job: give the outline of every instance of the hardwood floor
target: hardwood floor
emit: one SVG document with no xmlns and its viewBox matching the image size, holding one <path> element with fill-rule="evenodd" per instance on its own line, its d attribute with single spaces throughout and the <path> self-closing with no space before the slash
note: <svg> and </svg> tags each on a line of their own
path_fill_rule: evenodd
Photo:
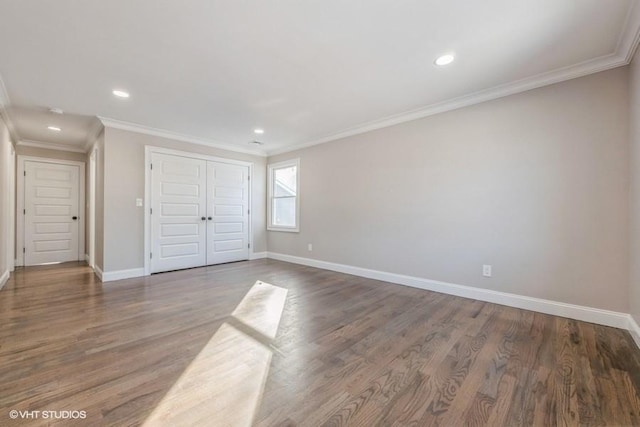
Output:
<svg viewBox="0 0 640 427">
<path fill-rule="evenodd" d="M 88 267 L 78 264 L 31 268 L 16 272 L 0 294 L 0 426 L 28 425 L 269 426 L 361 426 L 640 425 L 640 352 L 626 331 L 270 260 L 259 260 L 190 270 L 101 284 Z M 35 412 L 10 419 L 10 410 Z"/>
</svg>

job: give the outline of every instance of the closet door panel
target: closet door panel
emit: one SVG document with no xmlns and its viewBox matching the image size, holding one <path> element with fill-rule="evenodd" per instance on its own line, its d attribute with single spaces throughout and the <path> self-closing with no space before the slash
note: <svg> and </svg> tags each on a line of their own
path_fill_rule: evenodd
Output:
<svg viewBox="0 0 640 427">
<path fill-rule="evenodd" d="M 216 162 L 207 162 L 207 214 L 209 219 L 207 226 L 207 264 L 216 264 L 235 261 L 245 260 L 249 259 L 249 176 L 249 167 Z"/>
<path fill-rule="evenodd" d="M 152 245 L 151 272 L 167 271 L 202 266 L 206 264 L 206 240 L 207 226 L 206 215 L 207 161 L 198 159 L 153 153 L 152 158 L 152 211 L 151 215 Z"/>
</svg>

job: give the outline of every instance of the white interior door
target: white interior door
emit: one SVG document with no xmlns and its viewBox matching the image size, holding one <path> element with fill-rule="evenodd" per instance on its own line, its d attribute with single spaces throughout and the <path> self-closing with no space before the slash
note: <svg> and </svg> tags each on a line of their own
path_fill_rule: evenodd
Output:
<svg viewBox="0 0 640 427">
<path fill-rule="evenodd" d="M 168 271 L 206 265 L 206 196 L 207 162 L 203 160 L 177 156 L 153 153 L 152 158 L 151 183 L 151 227 L 152 237 L 151 272 Z"/>
<path fill-rule="evenodd" d="M 207 165 L 207 180 L 208 184 L 207 211 L 209 220 L 207 227 L 207 265 L 236 261 L 249 259 L 249 235 L 248 231 L 249 205 L 249 168 L 245 166 L 209 161 Z"/>
<path fill-rule="evenodd" d="M 79 261 L 79 205 L 80 173 L 78 166 L 31 161 L 25 161 L 24 192 L 24 265 L 34 265 L 59 262 Z"/>
</svg>

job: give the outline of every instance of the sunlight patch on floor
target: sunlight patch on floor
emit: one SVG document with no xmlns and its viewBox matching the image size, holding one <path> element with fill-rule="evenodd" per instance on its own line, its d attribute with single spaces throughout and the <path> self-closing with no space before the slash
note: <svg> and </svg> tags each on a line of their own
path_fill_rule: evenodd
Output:
<svg viewBox="0 0 640 427">
<path fill-rule="evenodd" d="M 287 289 L 282 288 L 258 281 L 247 294 L 232 313 L 233 317 L 254 329 L 254 330 L 271 339 L 275 338 L 282 314 L 287 294 Z"/>
<path fill-rule="evenodd" d="M 263 390 L 268 374 L 272 356 L 271 341 L 276 335 L 282 316 L 288 290 L 258 280 L 248 292 L 227 321 L 216 332 L 145 421 L 144 426 L 180 426 L 203 425 L 228 426 L 250 426 L 261 401 Z"/>
</svg>

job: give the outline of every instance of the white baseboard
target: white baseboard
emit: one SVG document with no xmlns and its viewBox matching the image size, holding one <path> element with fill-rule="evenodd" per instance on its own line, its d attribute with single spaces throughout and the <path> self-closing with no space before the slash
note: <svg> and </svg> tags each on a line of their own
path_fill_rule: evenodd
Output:
<svg viewBox="0 0 640 427">
<path fill-rule="evenodd" d="M 263 259 L 268 257 L 268 252 L 251 252 L 249 258 L 251 260 Z"/>
<path fill-rule="evenodd" d="M 499 304 L 532 311 L 624 329 L 629 329 L 629 314 L 623 313 L 530 297 L 438 281 L 346 265 L 277 253 L 268 252 L 268 258 L 354 275 L 358 276 L 462 297 Z"/>
<path fill-rule="evenodd" d="M 102 272 L 102 279 L 101 277 L 102 282 L 107 282 L 121 280 L 131 278 L 140 277 L 145 275 L 144 268 L 135 268 L 133 269 L 123 270 L 106 272 Z"/>
<path fill-rule="evenodd" d="M 628 323 L 629 321 L 628 327 L 629 331 L 637 346 L 640 348 L 640 327 L 632 315 L 629 315 Z"/>
<path fill-rule="evenodd" d="M 103 281 L 103 273 L 101 269 L 96 265 L 95 267 L 94 265 L 94 272 L 96 275 L 100 280 L 101 281 Z"/>
<path fill-rule="evenodd" d="M 132 278 L 145 276 L 145 272 L 144 268 L 138 268 L 106 272 L 102 272 L 98 273 L 99 269 L 96 265 L 96 273 L 100 277 L 102 282 L 108 282 Z M 267 252 L 261 252 L 255 253 L 251 252 L 249 260 L 253 260 L 267 258 Z"/>
<path fill-rule="evenodd" d="M 8 280 L 10 276 L 10 272 L 8 268 L 1 276 L 0 274 L 0 290 L 2 289 Z"/>
</svg>

